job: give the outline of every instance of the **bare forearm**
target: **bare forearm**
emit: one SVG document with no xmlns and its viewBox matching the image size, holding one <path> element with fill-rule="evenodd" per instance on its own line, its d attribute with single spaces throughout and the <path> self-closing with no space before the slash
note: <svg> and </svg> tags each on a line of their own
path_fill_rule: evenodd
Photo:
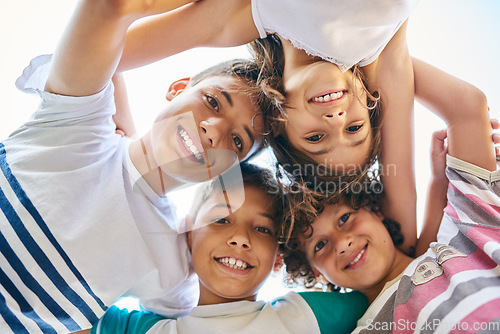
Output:
<svg viewBox="0 0 500 334">
<path fill-rule="evenodd" d="M 124 46 L 126 32 L 131 23 L 140 18 L 174 9 L 192 0 L 158 0 L 153 2 L 146 0 L 81 0 L 54 55 L 48 80 L 45 87 L 47 91 L 64 95 L 81 96 L 93 94 L 103 89 L 114 74 Z"/>
<path fill-rule="evenodd" d="M 379 90 L 382 115 L 381 133 L 382 137 L 382 146 L 379 162 L 382 169 L 382 181 L 384 185 L 385 198 L 382 207 L 384 216 L 399 222 L 404 239 L 404 243 L 399 248 L 407 253 L 415 246 L 417 234 L 416 229 L 416 192 L 414 172 L 413 133 L 413 118 L 414 88 L 413 69 L 405 38 L 406 28 L 406 23 L 393 38 L 381 55 L 374 70 L 372 69 L 370 75 L 375 77 L 369 80 L 371 84 L 371 90 Z"/>
<path fill-rule="evenodd" d="M 133 21 L 124 19 L 112 12 L 114 10 L 104 4 L 98 5 L 91 1 L 81 1 L 54 55 L 50 74 L 45 88 L 47 91 L 63 95 L 81 96 L 94 94 L 102 89 L 113 74 L 121 52 L 127 27 Z"/>
<path fill-rule="evenodd" d="M 173 11 L 138 21 L 132 25 L 128 31 L 122 58 L 118 67 L 118 71 L 123 71 L 142 66 L 195 47 L 221 47 L 242 45 L 260 37 L 253 23 L 250 0 L 202 0 L 184 6 Z"/>
<path fill-rule="evenodd" d="M 447 180 L 438 181 L 436 180 L 431 180 L 428 187 L 425 210 L 422 229 L 416 247 L 416 256 L 422 255 L 428 248 L 430 243 L 437 240 L 437 235 L 443 215 L 443 211 L 447 203 L 447 187 L 448 183 Z"/>
<path fill-rule="evenodd" d="M 491 140 L 491 129 L 487 107 L 487 101 L 485 95 L 476 87 L 417 59 L 413 59 L 413 65 L 415 76 L 415 95 L 418 101 L 444 120 L 447 124 L 449 143 L 448 151 L 450 155 L 489 170 L 494 170 L 496 166 L 494 152 Z"/>
</svg>

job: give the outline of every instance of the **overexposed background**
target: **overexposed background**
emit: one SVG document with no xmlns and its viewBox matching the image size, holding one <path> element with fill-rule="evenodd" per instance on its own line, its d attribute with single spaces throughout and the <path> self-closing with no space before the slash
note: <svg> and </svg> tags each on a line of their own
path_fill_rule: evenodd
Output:
<svg viewBox="0 0 500 334">
<path fill-rule="evenodd" d="M 500 118 L 500 19 L 500 0 L 422 0 L 410 19 L 407 37 L 411 54 L 479 87 L 486 93 L 493 118 Z M 26 121 L 38 106 L 38 99 L 16 90 L 14 82 L 32 58 L 40 54 L 52 53 L 76 4 L 77 0 L 21 0 L 4 4 L 0 13 L 0 94 L 2 105 L 0 120 L 0 140 L 6 137 L 22 123 Z M 132 112 L 139 134 L 144 133 L 151 125 L 157 113 L 161 111 L 166 103 L 164 97 L 169 84 L 176 79 L 192 75 L 211 65 L 230 58 L 249 56 L 246 47 L 223 49 L 201 49 L 191 50 L 146 67 L 130 71 L 125 74 Z M 444 127 L 444 123 L 425 109 L 416 104 L 415 111 L 415 132 L 416 168 L 419 220 L 422 219 L 427 181 L 429 176 L 429 163 L 428 152 L 431 133 Z M 261 297 L 267 299 L 287 292 L 280 284 L 280 277 L 270 279 L 261 292 Z"/>
</svg>

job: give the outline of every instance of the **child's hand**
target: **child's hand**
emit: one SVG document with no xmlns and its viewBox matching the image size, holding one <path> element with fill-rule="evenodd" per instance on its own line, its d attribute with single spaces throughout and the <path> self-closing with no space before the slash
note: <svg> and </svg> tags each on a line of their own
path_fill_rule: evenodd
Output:
<svg viewBox="0 0 500 334">
<path fill-rule="evenodd" d="M 430 152 L 431 158 L 431 172 L 432 178 L 436 181 L 441 182 L 439 181 L 447 182 L 447 178 L 445 173 L 446 163 L 446 155 L 448 152 L 448 146 L 446 141 L 447 135 L 447 129 L 433 132 Z"/>
<path fill-rule="evenodd" d="M 500 147 L 497 145 L 500 144 L 500 135 L 497 133 L 493 133 L 492 136 L 492 140 L 495 145 L 495 152 L 496 156 L 500 156 Z M 500 123 L 499 121 L 495 119 L 490 119 L 492 130 L 496 130 L 500 129 Z"/>
</svg>

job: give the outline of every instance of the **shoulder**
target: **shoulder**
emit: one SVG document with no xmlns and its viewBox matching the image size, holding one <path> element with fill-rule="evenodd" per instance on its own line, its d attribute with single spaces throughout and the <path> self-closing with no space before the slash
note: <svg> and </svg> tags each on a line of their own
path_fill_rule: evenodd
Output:
<svg viewBox="0 0 500 334">
<path fill-rule="evenodd" d="M 361 293 L 357 291 L 347 292 L 346 293 L 333 291 L 332 292 L 312 291 L 307 292 L 301 292 L 300 295 L 307 303 L 312 310 L 322 332 L 349 333 L 355 328 L 358 320 L 365 312 L 369 305 L 367 298 Z"/>
<path fill-rule="evenodd" d="M 113 333 L 125 333 L 136 334 L 145 333 L 153 326 L 160 321 L 164 320 L 165 318 L 159 315 L 150 312 L 140 311 L 129 311 L 126 309 L 121 309 L 115 306 L 111 306 L 106 312 L 96 325 L 92 329 L 91 333 L 98 333 L 102 334 Z"/>
</svg>

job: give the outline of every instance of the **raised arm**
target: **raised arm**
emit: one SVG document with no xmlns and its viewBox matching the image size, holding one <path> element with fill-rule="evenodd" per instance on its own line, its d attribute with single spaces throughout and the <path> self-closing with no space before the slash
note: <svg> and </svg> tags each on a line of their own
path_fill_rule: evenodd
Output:
<svg viewBox="0 0 500 334">
<path fill-rule="evenodd" d="M 50 92 L 63 95 L 80 96 L 90 95 L 102 90 L 115 72 L 118 63 L 123 49 L 126 31 L 132 22 L 139 18 L 168 11 L 180 7 L 191 0 L 159 0 L 155 1 L 141 0 L 104 0 L 100 1 L 80 0 L 76 10 L 54 55 L 48 80 L 45 89 Z"/>
<path fill-rule="evenodd" d="M 448 145 L 448 151 L 449 155 L 480 167 L 491 171 L 496 169 L 495 155 L 491 135 L 491 125 L 488 113 L 487 101 L 483 92 L 469 83 L 452 76 L 418 59 L 413 59 L 413 64 L 415 79 L 415 96 L 417 100 L 445 121 L 447 125 Z"/>
<path fill-rule="evenodd" d="M 382 146 L 379 161 L 381 168 L 385 195 L 382 207 L 382 211 L 385 217 L 398 221 L 401 225 L 401 231 L 404 236 L 404 243 L 399 247 L 406 253 L 410 253 L 416 242 L 417 237 L 416 226 L 416 192 L 414 170 L 413 133 L 414 80 L 411 60 L 406 42 L 406 29 L 407 23 L 405 23 L 391 40 L 377 60 L 363 69 L 368 81 L 368 86 L 371 92 L 378 91 L 380 95 L 382 114 Z"/>
<path fill-rule="evenodd" d="M 448 180 L 445 173 L 447 148 L 446 140 L 447 130 L 441 130 L 433 133 L 432 138 L 430 154 L 431 158 L 431 176 L 428 187 L 426 198 L 426 202 L 422 229 L 419 237 L 417 243 L 415 255 L 420 257 L 428 248 L 430 243 L 437 240 L 437 234 L 443 215 L 443 211 L 447 203 L 446 197 L 448 185 Z"/>
<path fill-rule="evenodd" d="M 195 47 L 221 47 L 242 45 L 260 37 L 253 21 L 250 0 L 201 0 L 164 14 L 148 18 L 134 23 L 127 34 L 125 47 L 118 71 L 123 71 L 145 65 Z"/>
</svg>

